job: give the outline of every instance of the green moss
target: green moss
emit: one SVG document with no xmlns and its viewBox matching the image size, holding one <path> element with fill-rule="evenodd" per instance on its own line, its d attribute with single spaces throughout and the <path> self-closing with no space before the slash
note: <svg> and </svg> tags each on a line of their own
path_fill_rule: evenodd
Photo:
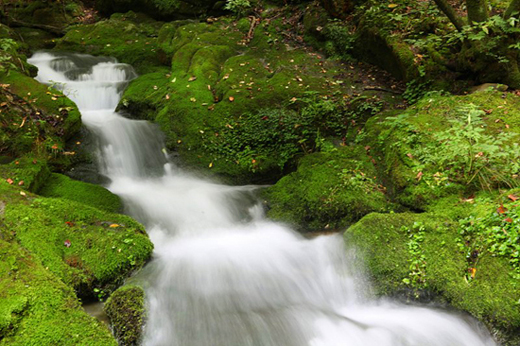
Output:
<svg viewBox="0 0 520 346">
<path fill-rule="evenodd" d="M 104 309 L 109 319 L 115 335 L 120 343 L 126 345 L 139 345 L 142 335 L 145 319 L 145 291 L 140 287 L 132 285 L 128 285 L 120 288 L 113 293 L 107 301 Z"/>
<path fill-rule="evenodd" d="M 357 90 L 349 83 L 337 83 L 338 66 L 330 62 L 322 61 L 320 56 L 281 44 L 272 24 L 262 22 L 256 29 L 254 36 L 249 43 L 244 37 L 248 31 L 246 18 L 237 23 L 224 18 L 212 24 L 204 23 L 189 23 L 167 24 L 161 29 L 160 38 L 162 53 L 172 57 L 172 69 L 170 73 L 161 72 L 144 75 L 133 81 L 125 92 L 119 109 L 137 110 L 139 118 L 154 119 L 165 133 L 168 147 L 178 152 L 187 165 L 201 169 L 208 169 L 235 182 L 260 181 L 272 181 L 280 176 L 281 170 L 276 160 L 263 160 L 258 158 L 277 156 L 276 152 L 255 152 L 253 138 L 243 143 L 243 150 L 236 155 L 224 155 L 221 149 L 228 145 L 223 134 L 248 117 L 255 114 L 261 109 L 282 109 L 292 107 L 298 111 L 303 107 L 297 101 L 311 94 L 326 96 L 351 94 Z M 288 161 L 288 167 L 294 164 L 297 154 Z M 315 127 L 310 129 L 302 127 L 302 131 L 316 131 Z M 240 157 L 250 157 L 247 165 Z M 253 158 L 256 163 L 255 168 L 250 163 Z"/>
<path fill-rule="evenodd" d="M 5 229 L 25 248 L 31 252 L 49 271 L 55 274 L 64 282 L 74 287 L 80 296 L 86 297 L 99 296 L 115 288 L 129 273 L 143 265 L 150 256 L 153 247 L 142 226 L 127 216 L 110 213 L 70 200 L 51 198 L 41 198 L 28 194 L 20 194 L 18 189 L 2 181 L 2 199 L 5 205 L 4 216 Z"/>
<path fill-rule="evenodd" d="M 7 164 L 0 165 L 0 176 L 3 180 L 16 186 L 20 186 L 32 192 L 37 193 L 46 182 L 50 176 L 50 172 L 46 161 L 35 156 L 30 155 L 26 155 Z"/>
<path fill-rule="evenodd" d="M 87 183 L 71 179 L 65 175 L 57 174 L 52 174 L 46 182 L 42 189 L 40 189 L 39 194 L 46 197 L 55 197 L 62 198 L 85 204 L 108 212 L 117 213 L 122 209 L 122 204 L 120 198 L 101 186 Z"/>
<path fill-rule="evenodd" d="M 309 230 L 338 229 L 351 224 L 366 214 L 376 211 L 388 211 L 391 207 L 377 182 L 375 171 L 364 149 L 360 147 L 339 148 L 331 153 L 319 153 L 308 155 L 301 159 L 297 171 L 286 176 L 265 191 L 264 196 L 268 201 L 270 209 L 267 215 L 271 218 L 297 225 L 301 229 Z"/>
<path fill-rule="evenodd" d="M 419 296 L 421 292 L 410 286 L 410 277 L 417 274 L 418 267 L 412 264 L 418 257 L 424 281 L 421 287 L 423 293 L 428 292 L 439 299 L 447 302 L 455 307 L 470 313 L 507 339 L 514 335 L 520 326 L 520 314 L 517 304 L 520 294 L 519 285 L 508 274 L 511 269 L 507 261 L 497 257 L 485 256 L 479 259 L 473 279 L 470 271 L 474 264 L 469 263 L 457 240 L 459 232 L 458 223 L 444 216 L 440 217 L 434 214 L 378 214 L 374 213 L 366 216 L 344 233 L 347 245 L 358 248 L 366 262 L 378 292 L 385 295 L 393 295 L 413 292 Z M 411 245 L 415 238 L 414 231 L 418 224 L 423 229 L 420 242 L 415 242 L 421 258 L 411 250 Z M 472 204 L 466 203 L 468 214 L 472 211 Z"/>
<path fill-rule="evenodd" d="M 71 27 L 63 38 L 57 42 L 56 49 L 64 51 L 70 51 L 86 53 L 94 55 L 99 55 L 115 57 L 121 62 L 130 64 L 140 73 L 151 72 L 156 67 L 161 65 L 157 52 L 157 33 L 162 24 L 161 22 L 156 22 L 141 14 L 136 14 L 132 12 L 124 14 L 115 14 L 109 19 L 105 20 L 89 25 L 79 25 Z"/>
<path fill-rule="evenodd" d="M 389 119 L 384 115 L 371 118 L 365 126 L 366 135 L 363 143 L 370 146 L 374 156 L 378 162 L 381 173 L 387 177 L 385 184 L 397 201 L 411 208 L 423 210 L 431 203 L 438 199 L 452 194 L 469 196 L 476 191 L 487 187 L 474 181 L 470 184 L 450 173 L 449 168 L 437 166 L 435 162 L 427 163 L 426 148 L 433 148 L 448 144 L 439 142 L 435 138 L 436 134 L 442 133 L 454 128 L 453 119 L 462 119 L 464 106 L 474 105 L 472 107 L 485 113 L 482 118 L 485 123 L 484 133 L 492 138 L 500 138 L 501 134 L 510 134 L 514 140 L 519 132 L 518 111 L 518 100 L 514 96 L 494 90 L 495 91 L 483 91 L 463 96 L 442 95 L 437 93 L 428 95 L 419 102 L 400 115 Z M 517 184 L 512 176 L 507 178 L 504 182 L 498 177 L 491 179 L 490 187 L 503 186 L 507 184 Z"/>
<path fill-rule="evenodd" d="M 71 288 L 64 284 L 34 258 L 16 244 L 11 244 L 0 240 L 0 298 L 0 345 L 19 345 L 28 346 L 51 345 L 117 345 L 110 332 L 102 323 L 89 316 L 82 310 L 79 302 Z"/>
<path fill-rule="evenodd" d="M 37 82 L 36 80 L 16 71 L 12 71 L 8 74 L 3 76 L 1 81 L 9 86 L 4 89 L 0 89 L 0 103 L 5 102 L 0 133 L 0 153 L 5 153 L 11 156 L 20 156 L 30 151 L 52 161 L 66 157 L 64 150 L 66 140 L 70 139 L 79 129 L 81 125 L 80 114 L 75 104 L 61 93 Z"/>
</svg>

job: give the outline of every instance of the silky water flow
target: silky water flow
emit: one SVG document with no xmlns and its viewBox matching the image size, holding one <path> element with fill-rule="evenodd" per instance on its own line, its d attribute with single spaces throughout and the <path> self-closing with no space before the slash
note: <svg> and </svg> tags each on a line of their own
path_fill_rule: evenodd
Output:
<svg viewBox="0 0 520 346">
<path fill-rule="evenodd" d="M 99 171 L 110 179 L 107 188 L 122 198 L 128 213 L 143 223 L 155 245 L 153 260 L 136 277 L 146 286 L 148 313 L 143 345 L 202 346 L 483 346 L 495 345 L 488 332 L 471 318 L 432 307 L 411 306 L 385 299 L 373 298 L 354 250 L 347 250 L 340 235 L 322 236 L 309 240 L 284 226 L 265 219 L 259 202 L 254 195 L 257 186 L 225 186 L 195 177 L 175 167 L 165 153 L 159 128 L 145 121 L 129 120 L 114 111 L 129 80 L 137 77 L 131 66 L 109 59 L 76 54 L 36 53 L 29 61 L 39 68 L 37 80 L 60 89 L 79 106 L 84 124 L 96 139 L 98 145 Z"/>
</svg>

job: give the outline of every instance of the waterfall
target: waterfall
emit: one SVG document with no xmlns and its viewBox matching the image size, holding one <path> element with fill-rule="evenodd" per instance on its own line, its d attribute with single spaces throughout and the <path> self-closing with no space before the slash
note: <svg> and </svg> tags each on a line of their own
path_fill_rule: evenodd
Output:
<svg viewBox="0 0 520 346">
<path fill-rule="evenodd" d="M 58 87 L 79 106 L 85 126 L 97 137 L 99 144 L 99 168 L 111 181 L 107 188 L 122 198 L 129 214 L 143 223 L 155 245 L 154 259 L 138 275 L 145 284 L 148 308 L 148 317 L 143 345 L 206 346 L 462 346 L 496 345 L 489 335 L 473 318 L 435 308 L 407 305 L 389 300 L 373 298 L 354 251 L 347 251 L 340 235 L 318 237 L 309 240 L 285 226 L 266 220 L 254 195 L 255 186 L 224 186 L 192 176 L 174 166 L 165 154 L 159 129 L 147 122 L 127 119 L 116 113 L 115 109 L 125 87 L 136 75 L 130 66 L 108 59 L 76 54 L 37 53 L 29 61 L 39 68 L 38 81 Z"/>
</svg>

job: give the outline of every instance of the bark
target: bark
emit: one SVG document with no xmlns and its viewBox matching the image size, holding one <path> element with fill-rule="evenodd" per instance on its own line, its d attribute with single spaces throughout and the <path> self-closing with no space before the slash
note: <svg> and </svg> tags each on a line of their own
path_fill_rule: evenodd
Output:
<svg viewBox="0 0 520 346">
<path fill-rule="evenodd" d="M 448 0 L 434 0 L 434 1 L 439 8 L 449 19 L 456 28 L 458 31 L 462 31 L 464 24 L 462 20 L 456 13 L 452 6 L 446 1 Z"/>
<path fill-rule="evenodd" d="M 509 6 L 505 12 L 504 15 L 504 19 L 507 19 L 511 17 L 513 13 L 520 13 L 520 0 L 512 0 Z"/>
<path fill-rule="evenodd" d="M 481 22 L 485 21 L 489 18 L 487 7 L 487 0 L 466 0 L 466 4 L 468 16 L 468 21 L 470 24 L 474 22 Z"/>
</svg>

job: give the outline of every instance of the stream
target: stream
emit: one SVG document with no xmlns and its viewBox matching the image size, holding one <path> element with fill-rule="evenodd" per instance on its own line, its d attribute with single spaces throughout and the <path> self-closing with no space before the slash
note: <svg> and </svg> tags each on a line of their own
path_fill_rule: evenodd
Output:
<svg viewBox="0 0 520 346">
<path fill-rule="evenodd" d="M 131 66 L 118 63 L 113 59 L 76 54 L 42 53 L 35 54 L 29 61 L 40 69 L 37 80 L 60 89 L 79 106 L 84 124 L 94 136 L 97 143 L 99 172 L 111 179 L 107 188 L 122 198 L 127 213 L 144 224 L 155 247 L 153 259 L 134 279 L 142 283 L 146 291 L 148 315 L 143 345 L 204 346 L 461 346 L 497 345 L 486 330 L 475 320 L 467 316 L 432 307 L 406 305 L 392 300 L 375 298 L 363 272 L 363 267 L 353 250 L 345 248 L 341 235 L 322 236 L 309 240 L 285 226 L 265 219 L 261 204 L 254 195 L 259 186 L 226 186 L 196 177 L 178 168 L 167 155 L 158 126 L 145 121 L 129 120 L 114 111 L 128 82 L 137 76 Z"/>
</svg>

